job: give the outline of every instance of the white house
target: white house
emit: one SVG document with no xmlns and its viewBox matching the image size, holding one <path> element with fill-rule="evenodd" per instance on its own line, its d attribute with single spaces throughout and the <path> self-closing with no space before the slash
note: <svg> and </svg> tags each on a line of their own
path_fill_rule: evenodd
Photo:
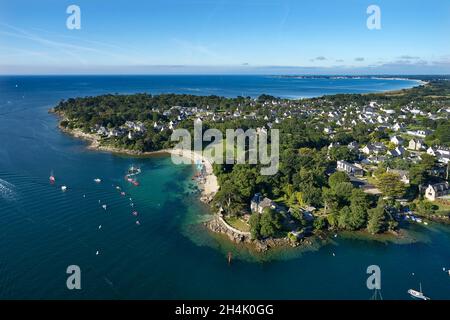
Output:
<svg viewBox="0 0 450 320">
<path fill-rule="evenodd" d="M 374 144 L 368 143 L 362 150 L 362 152 L 368 155 L 373 154 L 377 154 L 384 153 L 386 150 L 386 146 L 382 143 L 372 143 Z"/>
<path fill-rule="evenodd" d="M 395 132 L 402 131 L 404 129 L 405 125 L 401 123 L 399 124 L 400 123 L 396 123 L 392 126 L 392 130 L 397 131 Z"/>
<path fill-rule="evenodd" d="M 260 193 L 256 193 L 252 199 L 250 205 L 252 213 L 253 212 L 257 212 L 261 214 L 262 214 L 264 209 L 267 208 L 276 209 L 277 207 L 275 203 L 275 202 L 268 198 L 263 198 L 263 197 Z"/>
<path fill-rule="evenodd" d="M 446 195 L 450 194 L 449 183 L 447 182 L 441 182 L 443 183 L 431 184 L 433 185 L 430 184 L 425 191 L 425 196 L 428 200 L 433 201 L 440 197 L 446 196 Z"/>
<path fill-rule="evenodd" d="M 406 133 L 410 135 L 415 136 L 422 138 L 425 138 L 432 133 L 430 130 L 408 130 Z"/>
<path fill-rule="evenodd" d="M 405 142 L 404 141 L 401 137 L 395 136 L 394 136 L 390 138 L 390 141 L 396 145 L 401 145 Z"/>
<path fill-rule="evenodd" d="M 340 161 L 337 161 L 337 170 L 340 171 L 345 172 L 349 175 L 356 176 L 363 176 L 363 172 L 364 172 L 362 168 L 355 165 L 342 160 L 338 160 Z"/>
</svg>

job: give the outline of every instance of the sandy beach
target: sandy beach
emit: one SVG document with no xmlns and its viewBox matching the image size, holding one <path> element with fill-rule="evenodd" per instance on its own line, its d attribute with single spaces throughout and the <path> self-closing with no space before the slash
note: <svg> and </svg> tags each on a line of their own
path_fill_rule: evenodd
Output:
<svg viewBox="0 0 450 320">
<path fill-rule="evenodd" d="M 202 155 L 201 152 L 195 152 L 191 150 L 171 149 L 166 149 L 161 152 L 166 152 L 171 154 L 172 158 L 176 161 L 176 157 L 181 157 L 187 159 L 189 159 L 192 164 L 202 163 L 204 167 L 204 182 L 198 184 L 202 190 L 202 194 L 201 199 L 204 202 L 210 202 L 219 189 L 217 178 L 213 172 L 212 161 L 205 156 Z"/>
<path fill-rule="evenodd" d="M 198 184 L 201 191 L 201 195 L 200 199 L 202 202 L 209 203 L 213 198 L 219 189 L 217 178 L 213 172 L 212 161 L 198 152 L 190 151 L 192 150 L 172 149 L 166 149 L 149 152 L 139 152 L 108 146 L 101 145 L 99 136 L 95 134 L 84 133 L 79 129 L 69 129 L 59 126 L 62 131 L 72 136 L 89 142 L 88 149 L 137 156 L 152 156 L 160 154 L 170 154 L 175 163 L 186 162 L 179 158 L 187 159 L 193 165 L 200 163 L 202 163 L 204 167 L 203 174 L 203 181 L 198 181 Z"/>
</svg>

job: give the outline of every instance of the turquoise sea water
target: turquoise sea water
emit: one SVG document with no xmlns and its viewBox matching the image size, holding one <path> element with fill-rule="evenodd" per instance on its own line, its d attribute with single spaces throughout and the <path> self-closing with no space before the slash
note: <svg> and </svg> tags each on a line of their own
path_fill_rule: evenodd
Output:
<svg viewBox="0 0 450 320">
<path fill-rule="evenodd" d="M 57 119 L 46 111 L 62 98 L 109 93 L 149 92 L 154 93 L 168 92 L 224 95 L 228 96 L 269 94 L 288 97 L 311 96 L 340 92 L 361 92 L 391 90 L 412 86 L 414 82 L 366 79 L 358 80 L 293 79 L 257 76 L 220 76 L 78 77 L 0 77 L 0 299 L 36 298 L 121 298 L 125 299 L 194 298 L 367 299 L 373 294 L 366 287 L 366 267 L 372 264 L 380 265 L 382 273 L 382 294 L 385 299 L 409 299 L 405 290 L 418 287 L 420 281 L 426 294 L 432 298 L 450 299 L 450 278 L 441 268 L 450 268 L 450 227 L 436 225 L 411 227 L 411 232 L 417 242 L 399 244 L 340 236 L 325 245 L 317 245 L 307 250 L 299 249 L 272 252 L 268 255 L 255 255 L 243 247 L 236 247 L 221 236 L 211 234 L 199 224 L 209 214 L 192 193 L 194 187 L 191 178 L 195 170 L 190 166 L 174 166 L 168 157 L 133 158 L 86 150 L 85 143 L 59 132 L 56 127 Z M 79 265 L 82 273 L 82 291 L 69 291 L 66 287 L 66 267 L 73 264 Z M 139 165 L 143 172 L 139 178 L 142 186 L 134 187 L 124 181 L 124 174 L 131 164 Z M 56 185 L 50 185 L 48 179 L 51 169 L 56 177 Z M 230 249 L 235 259 L 229 267 L 226 257 Z M 128 194 L 124 198 L 116 188 L 117 184 Z M 59 188 L 63 184 L 69 187 L 64 194 Z M 92 180 L 98 176 L 103 182 L 98 185 Z M 140 213 L 137 218 L 131 214 L 135 209 Z M 105 211 L 101 204 L 108 204 Z"/>
</svg>

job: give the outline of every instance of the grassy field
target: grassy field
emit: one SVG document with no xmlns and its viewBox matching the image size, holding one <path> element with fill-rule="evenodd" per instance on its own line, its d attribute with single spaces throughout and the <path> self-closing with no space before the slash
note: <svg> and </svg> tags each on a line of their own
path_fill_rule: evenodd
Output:
<svg viewBox="0 0 450 320">
<path fill-rule="evenodd" d="M 244 221 L 239 218 L 235 217 L 226 217 L 224 220 L 230 225 L 235 228 L 241 231 L 247 232 L 250 230 L 250 226 Z"/>
<path fill-rule="evenodd" d="M 436 212 L 436 214 L 442 215 L 446 215 L 450 214 L 450 205 L 445 204 L 438 202 L 433 203 L 440 207 L 439 208 Z"/>
</svg>

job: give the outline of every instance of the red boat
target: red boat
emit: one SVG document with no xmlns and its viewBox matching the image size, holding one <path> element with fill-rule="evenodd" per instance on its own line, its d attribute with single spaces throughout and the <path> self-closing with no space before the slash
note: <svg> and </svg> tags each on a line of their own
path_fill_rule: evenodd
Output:
<svg viewBox="0 0 450 320">
<path fill-rule="evenodd" d="M 125 176 L 125 180 L 131 183 L 135 186 L 139 186 L 139 182 L 135 179 L 132 178 L 127 175 Z"/>
</svg>

